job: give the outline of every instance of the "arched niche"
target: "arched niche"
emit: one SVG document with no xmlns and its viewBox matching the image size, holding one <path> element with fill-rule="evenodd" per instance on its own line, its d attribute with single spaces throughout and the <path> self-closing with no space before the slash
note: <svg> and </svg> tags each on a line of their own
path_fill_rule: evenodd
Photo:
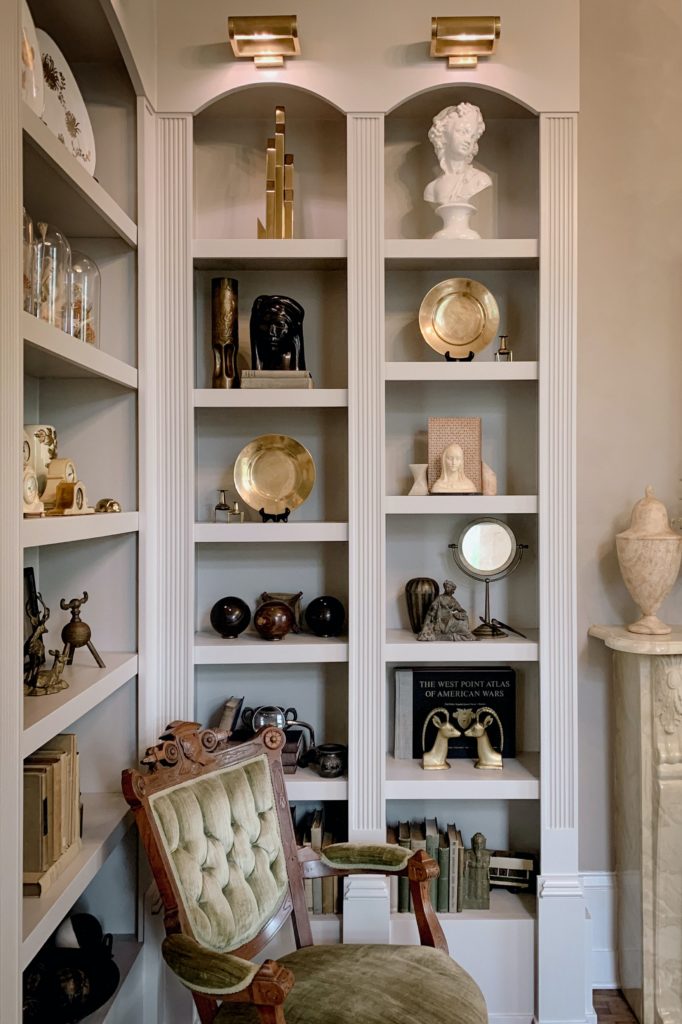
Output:
<svg viewBox="0 0 682 1024">
<path fill-rule="evenodd" d="M 424 187 L 441 172 L 428 133 L 434 116 L 445 107 L 467 101 L 480 108 L 486 127 L 474 165 L 486 171 L 493 180 L 493 186 L 477 195 L 473 201 L 478 211 L 471 223 L 483 238 L 536 238 L 538 234 L 539 182 L 539 121 L 537 113 L 508 95 L 480 86 L 454 84 L 423 91 L 404 100 L 385 116 L 385 233 L 387 238 L 430 238 L 442 225 L 432 206 L 423 200 Z"/>
<path fill-rule="evenodd" d="M 286 109 L 286 152 L 294 155 L 294 235 L 298 238 L 344 238 L 346 233 L 346 119 L 344 113 L 317 94 L 286 84 L 263 83 L 238 89 L 222 96 L 200 110 L 194 117 L 194 190 L 195 238 L 256 238 L 258 219 L 265 220 L 265 156 L 267 140 L 274 135 L 275 107 L 281 105 Z"/>
</svg>

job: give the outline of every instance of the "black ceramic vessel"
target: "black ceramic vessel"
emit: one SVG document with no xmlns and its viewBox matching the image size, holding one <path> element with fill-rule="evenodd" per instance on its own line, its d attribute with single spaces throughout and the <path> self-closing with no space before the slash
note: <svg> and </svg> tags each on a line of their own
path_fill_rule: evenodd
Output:
<svg viewBox="0 0 682 1024">
<path fill-rule="evenodd" d="M 345 620 L 345 609 L 342 603 L 337 598 L 330 596 L 320 596 L 309 603 L 305 612 L 305 621 L 311 631 L 319 637 L 335 637 L 341 634 Z"/>
<path fill-rule="evenodd" d="M 235 639 L 248 627 L 251 617 L 250 609 L 247 604 L 240 598 L 233 596 L 228 596 L 217 601 L 211 610 L 210 617 L 211 624 L 215 631 L 224 639 Z"/>
<path fill-rule="evenodd" d="M 406 602 L 411 628 L 414 634 L 419 634 L 423 626 L 423 622 L 431 604 L 439 594 L 439 584 L 431 578 L 413 578 L 408 581 L 405 587 Z"/>
<path fill-rule="evenodd" d="M 280 640 L 292 630 L 295 622 L 294 614 L 291 608 L 286 602 L 277 600 L 265 601 L 258 607 L 254 615 L 254 625 L 258 633 L 266 640 Z"/>
</svg>

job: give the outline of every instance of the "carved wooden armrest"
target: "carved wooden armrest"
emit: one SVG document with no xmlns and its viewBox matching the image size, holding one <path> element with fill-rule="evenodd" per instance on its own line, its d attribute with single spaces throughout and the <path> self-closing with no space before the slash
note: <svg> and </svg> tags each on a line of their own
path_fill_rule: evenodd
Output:
<svg viewBox="0 0 682 1024">
<path fill-rule="evenodd" d="M 411 850 L 393 844 L 348 842 L 331 844 L 320 852 L 320 860 L 328 866 L 340 871 L 375 871 L 383 873 L 395 873 L 405 869 L 412 854 Z"/>
</svg>

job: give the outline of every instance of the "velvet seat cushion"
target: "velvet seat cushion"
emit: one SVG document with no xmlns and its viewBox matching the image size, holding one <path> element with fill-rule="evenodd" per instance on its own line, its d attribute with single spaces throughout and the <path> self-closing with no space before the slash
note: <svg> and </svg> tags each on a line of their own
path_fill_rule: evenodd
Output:
<svg viewBox="0 0 682 1024">
<path fill-rule="evenodd" d="M 437 1024 L 487 1024 L 488 1016 L 483 996 L 473 979 L 444 952 L 427 947 L 388 945 L 325 945 L 305 947 L 277 960 L 295 974 L 295 984 L 284 1005 L 287 1024 Z M 213 1024 L 260 1024 L 257 1012 L 253 1006 L 223 1003 Z"/>
</svg>

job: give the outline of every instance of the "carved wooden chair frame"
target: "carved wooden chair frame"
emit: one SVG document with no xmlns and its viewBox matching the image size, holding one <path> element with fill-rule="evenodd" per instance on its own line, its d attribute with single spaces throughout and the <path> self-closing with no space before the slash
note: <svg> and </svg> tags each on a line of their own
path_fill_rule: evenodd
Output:
<svg viewBox="0 0 682 1024">
<path fill-rule="evenodd" d="M 197 722 L 172 722 L 156 747 L 149 747 L 142 762 L 148 771 L 126 770 L 122 772 L 122 786 L 125 797 L 133 811 L 164 906 L 164 922 L 167 936 L 193 935 L 177 893 L 174 878 L 149 802 L 151 797 L 182 782 L 198 779 L 220 769 L 234 766 L 265 753 L 267 757 L 288 874 L 288 889 L 276 912 L 250 941 L 222 955 L 206 950 L 211 956 L 238 957 L 248 961 L 268 944 L 286 921 L 291 916 L 297 949 L 313 943 L 303 884 L 304 878 L 354 874 L 387 874 L 387 868 L 334 868 L 320 861 L 319 854 L 309 848 L 299 849 L 296 843 L 281 763 L 281 751 L 285 741 L 283 731 L 268 726 L 244 743 L 229 743 L 229 733 L 201 727 Z M 222 1002 L 253 1003 L 263 1024 L 286 1024 L 283 1004 L 294 983 L 293 973 L 273 960 L 266 960 L 260 967 L 249 985 L 240 991 L 208 995 L 197 991 L 192 992 L 202 1024 L 211 1024 Z M 420 850 L 409 858 L 406 867 L 389 873 L 408 878 L 421 944 L 448 952 L 446 940 L 430 900 L 430 881 L 438 876 L 438 865 Z M 203 947 L 188 938 L 200 951 Z M 377 850 L 376 843 L 365 848 Z"/>
</svg>

